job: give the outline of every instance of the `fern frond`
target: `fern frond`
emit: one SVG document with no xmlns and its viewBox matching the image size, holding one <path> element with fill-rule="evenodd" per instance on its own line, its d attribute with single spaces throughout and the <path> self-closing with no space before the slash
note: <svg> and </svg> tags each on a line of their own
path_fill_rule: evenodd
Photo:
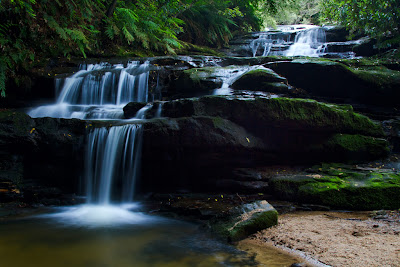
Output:
<svg viewBox="0 0 400 267">
<path fill-rule="evenodd" d="M 122 26 L 122 31 L 125 38 L 129 44 L 135 40 L 135 39 L 132 34 L 128 31 L 128 29 L 124 26 L 123 28 Z"/>
</svg>

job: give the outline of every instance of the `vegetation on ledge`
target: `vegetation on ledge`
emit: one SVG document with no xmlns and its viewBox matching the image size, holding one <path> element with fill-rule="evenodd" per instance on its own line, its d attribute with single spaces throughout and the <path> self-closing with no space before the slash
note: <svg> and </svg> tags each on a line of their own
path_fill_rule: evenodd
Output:
<svg viewBox="0 0 400 267">
<path fill-rule="evenodd" d="M 315 166 L 309 170 L 309 174 L 301 175 L 290 175 L 272 178 L 270 182 L 273 188 L 274 193 L 282 198 L 301 202 L 302 203 L 311 203 L 329 206 L 333 208 L 338 208 L 356 210 L 391 209 L 398 209 L 400 206 L 400 201 L 397 196 L 400 189 L 400 174 L 393 169 L 385 168 L 381 164 L 379 168 L 351 166 L 338 164 L 323 164 Z"/>
</svg>

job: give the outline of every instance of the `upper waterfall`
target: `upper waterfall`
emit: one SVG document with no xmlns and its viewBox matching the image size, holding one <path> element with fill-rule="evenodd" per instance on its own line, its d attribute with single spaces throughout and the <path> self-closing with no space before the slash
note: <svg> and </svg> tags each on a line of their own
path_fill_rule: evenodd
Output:
<svg viewBox="0 0 400 267">
<path fill-rule="evenodd" d="M 321 55 L 323 55 L 326 49 L 326 37 L 325 30 L 320 27 L 313 27 L 303 31 L 297 32 L 294 43 L 289 47 L 290 48 L 282 53 L 286 56 L 301 56 L 318 57 Z"/>
<path fill-rule="evenodd" d="M 253 56 L 268 56 L 272 55 L 295 56 L 304 56 L 317 57 L 321 55 L 325 52 L 325 42 L 326 44 L 325 30 L 320 27 L 312 25 L 285 25 L 279 26 L 276 31 L 261 32 L 258 38 L 251 41 L 249 45 L 251 49 Z"/>
<path fill-rule="evenodd" d="M 350 41 L 342 39 L 345 37 L 337 38 L 334 27 L 327 26 L 305 25 L 300 24 L 298 25 L 280 25 L 273 29 L 267 29 L 261 32 L 253 32 L 238 36 L 230 42 L 230 48 L 223 51 L 230 56 L 243 56 L 247 57 L 268 56 L 298 56 L 317 57 L 340 58 L 353 58 L 357 55 L 353 50 L 354 47 L 362 43 L 363 39 Z"/>
<path fill-rule="evenodd" d="M 57 100 L 55 104 L 35 108 L 27 113 L 32 117 L 51 117 L 68 118 L 91 119 L 119 119 L 123 117 L 122 106 L 130 102 L 147 102 L 155 97 L 149 95 L 148 83 L 150 66 L 149 62 L 140 63 L 138 60 L 132 62 L 128 62 L 126 66 L 119 64 L 112 65 L 107 63 L 93 64 L 84 64 L 80 66 L 80 70 L 71 76 L 64 79 L 56 79 L 56 86 Z"/>
</svg>

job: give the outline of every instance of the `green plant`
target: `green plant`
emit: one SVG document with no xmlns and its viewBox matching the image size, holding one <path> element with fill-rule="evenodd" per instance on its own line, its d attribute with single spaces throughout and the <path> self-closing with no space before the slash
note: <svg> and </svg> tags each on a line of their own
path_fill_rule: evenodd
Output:
<svg viewBox="0 0 400 267">
<path fill-rule="evenodd" d="M 400 35 L 399 31 L 400 27 L 400 2 L 397 0 L 391 0 L 387 1 L 381 0 L 330 0 L 322 2 L 324 3 L 322 4 L 325 17 L 328 21 L 340 23 L 348 28 L 351 32 L 354 35 L 360 32 L 364 32 L 370 36 L 378 39 L 380 47 L 389 47 L 398 46 L 400 43 Z"/>
</svg>

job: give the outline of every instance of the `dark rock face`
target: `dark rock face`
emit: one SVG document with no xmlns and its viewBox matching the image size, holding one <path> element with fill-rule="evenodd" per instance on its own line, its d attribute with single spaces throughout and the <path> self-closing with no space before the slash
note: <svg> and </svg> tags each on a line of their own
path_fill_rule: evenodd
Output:
<svg viewBox="0 0 400 267">
<path fill-rule="evenodd" d="M 125 118 L 130 118 L 135 117 L 136 113 L 142 108 L 147 105 L 147 103 L 135 102 L 129 102 L 123 109 Z"/>
<path fill-rule="evenodd" d="M 344 27 L 324 27 L 325 32 L 326 36 L 326 41 L 329 42 L 344 42 L 348 41 L 348 39 L 349 31 Z"/>
<path fill-rule="evenodd" d="M 36 183 L 60 188 L 64 192 L 75 192 L 78 187 L 79 179 L 82 175 L 83 171 L 84 141 L 86 122 L 78 120 L 70 120 L 46 118 L 38 119 L 31 119 L 28 115 L 10 110 L 0 111 L 0 143 L 2 174 L 0 178 L 5 181 L 9 180 L 19 188 L 30 188 Z M 30 199 L 27 192 L 24 197 Z M 43 189 L 37 189 L 38 192 Z"/>
<path fill-rule="evenodd" d="M 379 137 L 383 137 L 383 132 L 379 125 L 345 107 L 324 104 L 314 101 L 282 98 L 245 100 L 231 99 L 224 97 L 204 97 L 200 98 L 179 100 L 164 103 L 164 115 L 172 117 L 168 119 L 155 119 L 143 123 L 144 131 L 142 164 L 143 168 L 141 185 L 142 191 L 155 190 L 167 191 L 178 188 L 194 191 L 234 190 L 240 187 L 252 192 L 265 189 L 269 185 L 263 181 L 246 180 L 243 175 L 237 175 L 237 168 L 272 165 L 273 164 L 292 164 L 315 163 L 323 161 L 360 161 L 384 157 L 388 152 L 388 143 Z"/>
</svg>

